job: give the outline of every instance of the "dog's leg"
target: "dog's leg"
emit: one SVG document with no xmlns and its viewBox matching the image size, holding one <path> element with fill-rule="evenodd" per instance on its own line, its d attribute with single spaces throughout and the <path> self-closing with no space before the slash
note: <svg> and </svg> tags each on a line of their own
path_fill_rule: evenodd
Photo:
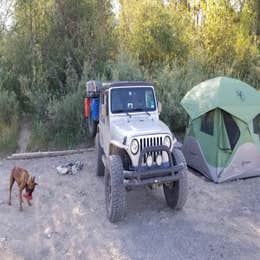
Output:
<svg viewBox="0 0 260 260">
<path fill-rule="evenodd" d="M 7 204 L 11 205 L 11 194 L 13 185 L 15 180 L 12 174 L 10 177 L 9 195 L 9 203 Z"/>
<path fill-rule="evenodd" d="M 23 200 L 22 196 L 22 192 L 24 188 L 23 186 L 19 186 L 19 191 L 20 205 L 20 210 L 21 212 L 23 210 L 22 206 Z"/>
<path fill-rule="evenodd" d="M 31 202 L 28 200 L 27 201 L 29 206 L 32 206 Z"/>
</svg>

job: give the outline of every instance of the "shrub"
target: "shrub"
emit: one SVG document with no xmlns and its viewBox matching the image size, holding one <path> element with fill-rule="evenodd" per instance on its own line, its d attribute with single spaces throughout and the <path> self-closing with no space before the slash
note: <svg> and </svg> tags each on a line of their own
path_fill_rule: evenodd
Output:
<svg viewBox="0 0 260 260">
<path fill-rule="evenodd" d="M 131 81 L 136 80 L 136 81 L 145 79 L 144 78 L 144 76 L 138 64 L 138 61 L 124 52 L 120 52 L 117 59 L 113 69 L 112 70 L 112 76 L 113 80 L 127 81 Z"/>
<path fill-rule="evenodd" d="M 4 155 L 9 153 L 15 151 L 15 150 L 17 146 L 17 142 L 16 142 L 18 134 L 18 106 L 16 97 L 14 93 L 12 92 L 8 92 L 4 90 L 0 91 L 0 154 Z"/>
<path fill-rule="evenodd" d="M 249 83 L 256 87 L 259 87 L 259 79 L 257 83 L 256 73 L 252 70 L 248 75 L 240 74 L 232 70 L 232 68 L 223 66 L 222 68 L 216 68 L 215 71 L 207 71 L 203 65 L 193 60 L 189 60 L 185 66 L 181 66 L 176 65 L 171 68 L 167 66 L 160 69 L 157 69 L 154 73 L 155 77 L 151 80 L 154 82 L 158 100 L 162 103 L 162 110 L 161 117 L 164 122 L 169 125 L 172 130 L 179 132 L 179 131 L 184 132 L 185 130 L 187 115 L 185 111 L 182 107 L 180 103 L 181 100 L 190 89 L 201 82 L 208 79 L 220 76 L 227 76 L 237 78 L 244 81 Z"/>
<path fill-rule="evenodd" d="M 67 92 L 72 92 L 77 88 L 78 84 L 78 76 L 76 71 L 73 65 L 72 58 L 69 56 L 66 60 L 66 72 L 65 70 L 66 76 L 66 86 Z"/>
<path fill-rule="evenodd" d="M 41 120 L 34 118 L 34 120 L 32 124 L 32 131 L 30 137 L 29 143 L 27 146 L 27 150 L 30 151 L 48 150 L 49 142 L 51 138 L 50 133 L 48 133 L 48 129 L 47 129 L 45 124 Z"/>
<path fill-rule="evenodd" d="M 183 98 L 187 91 L 191 89 L 195 85 L 207 78 L 200 65 L 191 60 L 187 63 L 186 67 L 180 67 L 176 65 L 171 68 L 167 67 L 162 68 L 155 71 L 155 76 L 152 80 L 155 84 L 155 88 L 158 100 L 162 103 L 162 108 L 161 119 L 167 124 L 168 124 L 173 131 L 184 131 L 187 116 L 186 113 L 180 104 L 181 99 Z"/>
<path fill-rule="evenodd" d="M 2 123 L 0 125 L 0 157 L 1 155 L 5 155 L 7 154 L 15 151 L 17 147 L 18 126 L 17 122 L 14 122 L 10 125 L 6 125 Z"/>
<path fill-rule="evenodd" d="M 32 108 L 32 114 L 35 121 L 41 121 L 45 122 L 47 120 L 48 116 L 48 106 L 50 102 L 51 98 L 51 93 L 46 91 L 43 91 L 39 89 L 35 89 L 35 90 L 29 92 L 28 95 Z"/>
<path fill-rule="evenodd" d="M 18 105 L 16 97 L 14 93 L 3 90 L 1 91 L 0 92 L 0 121 L 5 123 L 6 124 L 10 125 L 13 121 L 17 120 L 18 114 Z"/>
<path fill-rule="evenodd" d="M 34 124 L 31 142 L 29 146 L 29 150 L 35 150 L 41 148 L 72 148 L 78 145 L 87 141 L 88 134 L 85 120 L 83 112 L 84 107 L 83 102 L 83 94 L 81 90 L 76 91 L 78 92 L 70 93 L 60 99 L 54 99 L 49 103 L 48 108 L 48 118 L 45 122 L 41 120 L 39 120 Z"/>
</svg>

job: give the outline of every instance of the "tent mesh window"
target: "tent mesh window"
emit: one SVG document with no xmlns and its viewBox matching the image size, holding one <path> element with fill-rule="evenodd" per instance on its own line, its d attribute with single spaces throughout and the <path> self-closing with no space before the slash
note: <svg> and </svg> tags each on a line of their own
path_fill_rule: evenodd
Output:
<svg viewBox="0 0 260 260">
<path fill-rule="evenodd" d="M 254 133 L 258 135 L 260 139 L 260 114 L 258 114 L 253 120 L 253 129 Z"/>
<path fill-rule="evenodd" d="M 208 112 L 201 117 L 201 126 L 200 131 L 213 136 L 214 132 L 214 111 L 210 111 Z"/>
<path fill-rule="evenodd" d="M 233 150 L 237 143 L 240 137 L 240 131 L 238 126 L 232 116 L 232 115 L 224 111 L 222 111 L 222 113 L 224 120 L 225 127 L 227 132 L 231 148 Z"/>
</svg>

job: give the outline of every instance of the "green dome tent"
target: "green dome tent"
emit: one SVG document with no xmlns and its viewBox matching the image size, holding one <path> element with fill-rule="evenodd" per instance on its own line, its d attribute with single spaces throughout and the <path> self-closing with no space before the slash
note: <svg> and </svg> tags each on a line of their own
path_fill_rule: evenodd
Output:
<svg viewBox="0 0 260 260">
<path fill-rule="evenodd" d="M 256 176 L 260 176 L 260 95 L 254 88 L 243 82 L 238 80 L 225 77 L 217 77 L 203 82 L 191 89 L 180 102 L 189 116 L 189 121 L 186 131 L 183 147 L 183 151 L 188 165 L 200 172 L 215 182 L 222 182 L 228 180 Z"/>
</svg>

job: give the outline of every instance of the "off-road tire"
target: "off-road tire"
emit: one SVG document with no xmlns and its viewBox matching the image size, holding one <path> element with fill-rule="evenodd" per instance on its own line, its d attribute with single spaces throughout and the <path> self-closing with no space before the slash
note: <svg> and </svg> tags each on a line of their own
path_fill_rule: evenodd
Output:
<svg viewBox="0 0 260 260">
<path fill-rule="evenodd" d="M 105 170 L 105 168 L 102 160 L 103 150 L 101 146 L 100 145 L 99 134 L 97 134 L 95 140 L 96 157 L 97 160 L 96 173 L 97 176 L 104 176 Z"/>
<path fill-rule="evenodd" d="M 119 155 L 111 155 L 109 159 L 109 162 L 107 168 L 106 166 L 105 175 L 105 194 L 106 210 L 107 216 L 110 222 L 114 223 L 119 221 L 123 219 L 125 215 L 125 196 L 126 196 L 125 192 L 123 172 L 123 168 L 122 161 Z"/>
<path fill-rule="evenodd" d="M 174 149 L 173 154 L 173 159 L 174 163 L 178 164 L 182 163 L 184 164 L 184 168 L 181 173 L 182 177 L 178 180 L 170 184 L 164 184 L 163 186 L 165 198 L 168 206 L 171 208 L 178 210 L 182 209 L 186 202 L 188 193 L 188 171 L 186 161 L 181 150 L 179 149 Z"/>
<path fill-rule="evenodd" d="M 96 136 L 97 132 L 97 128 L 98 122 L 97 122 L 93 120 L 92 119 L 92 113 L 90 110 L 90 114 L 88 118 L 88 128 L 90 137 L 94 138 Z"/>
</svg>

